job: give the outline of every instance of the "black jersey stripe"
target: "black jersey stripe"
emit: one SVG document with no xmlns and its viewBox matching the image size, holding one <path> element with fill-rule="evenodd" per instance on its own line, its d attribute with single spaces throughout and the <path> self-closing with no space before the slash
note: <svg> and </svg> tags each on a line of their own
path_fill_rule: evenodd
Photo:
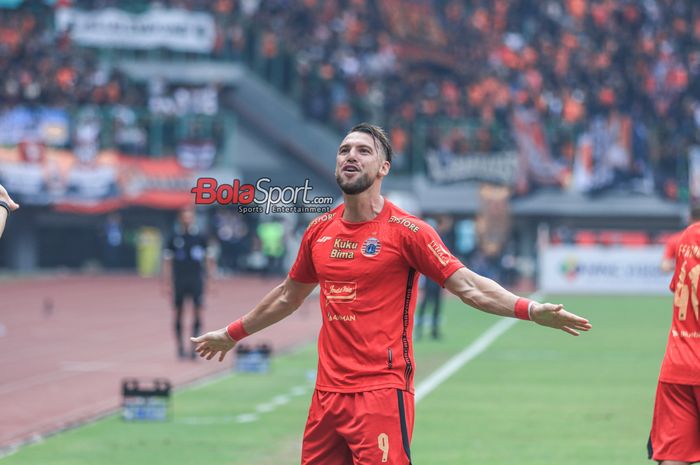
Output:
<svg viewBox="0 0 700 465">
<path fill-rule="evenodd" d="M 403 397 L 404 393 L 402 390 L 397 389 L 399 416 L 401 431 L 403 448 L 409 460 L 409 465 L 411 465 L 411 461 L 410 444 L 408 433 L 408 428 L 405 410 L 404 399 Z"/>
<path fill-rule="evenodd" d="M 410 376 L 413 369 L 410 357 L 410 348 L 408 338 L 408 330 L 410 319 L 410 304 L 412 296 L 414 278 L 416 270 L 412 268 L 409 271 L 406 287 L 403 311 L 403 330 L 402 334 L 403 356 L 406 364 L 405 373 L 406 390 L 410 392 Z"/>
</svg>

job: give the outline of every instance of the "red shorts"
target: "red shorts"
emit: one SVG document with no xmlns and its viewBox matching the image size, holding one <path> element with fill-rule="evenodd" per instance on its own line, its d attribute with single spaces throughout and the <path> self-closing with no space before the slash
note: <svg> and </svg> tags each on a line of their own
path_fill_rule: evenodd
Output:
<svg viewBox="0 0 700 465">
<path fill-rule="evenodd" d="M 687 385 L 659 382 L 657 389 L 649 446 L 649 456 L 657 461 L 665 461 L 696 462 L 700 461 L 700 386 Z"/>
<path fill-rule="evenodd" d="M 410 465 L 410 444 L 414 420 L 414 398 L 412 394 L 398 389 L 389 388 L 355 393 L 341 393 L 314 391 L 302 445 L 302 465 L 375 465 L 385 463 L 391 465 Z"/>
</svg>

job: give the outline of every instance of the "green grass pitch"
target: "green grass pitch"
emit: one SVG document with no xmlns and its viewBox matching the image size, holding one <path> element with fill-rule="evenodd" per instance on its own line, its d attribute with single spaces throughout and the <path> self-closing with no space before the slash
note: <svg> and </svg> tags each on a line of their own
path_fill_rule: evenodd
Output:
<svg viewBox="0 0 700 465">
<path fill-rule="evenodd" d="M 447 465 L 475 463 L 535 465 L 560 464 L 572 465 L 645 463 L 645 451 L 658 372 L 670 321 L 671 297 L 561 297 L 548 300 L 565 303 L 568 308 L 591 319 L 593 331 L 578 338 L 523 322 L 518 323 L 417 405 L 412 449 L 413 463 L 420 465 Z M 232 375 L 201 386 L 177 392 L 174 397 L 173 421 L 165 423 L 126 423 L 113 416 L 49 438 L 0 460 L 3 465 L 140 465 L 217 463 L 231 465 L 288 465 L 299 464 L 300 444 L 312 388 L 308 373 L 315 368 L 315 347 L 310 345 L 291 354 L 275 358 L 269 375 Z M 437 342 L 428 339 L 416 341 L 417 385 L 441 364 L 468 345 L 498 319 L 464 307 L 457 300 L 448 300 L 443 325 L 445 338 Z M 256 420 L 240 423 L 239 415 L 255 414 Z"/>
</svg>

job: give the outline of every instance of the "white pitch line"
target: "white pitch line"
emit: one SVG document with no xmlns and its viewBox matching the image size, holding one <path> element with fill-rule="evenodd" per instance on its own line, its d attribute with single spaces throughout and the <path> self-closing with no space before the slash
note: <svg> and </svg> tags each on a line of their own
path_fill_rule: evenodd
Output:
<svg viewBox="0 0 700 465">
<path fill-rule="evenodd" d="M 227 416 L 215 417 L 193 417 L 185 418 L 177 420 L 178 424 L 179 423 L 190 425 L 202 425 L 223 424 L 232 422 L 237 420 L 237 417 Z"/>
<path fill-rule="evenodd" d="M 309 391 L 305 386 L 296 386 L 291 388 L 288 394 L 282 394 L 276 396 L 268 402 L 256 405 L 254 413 L 248 413 L 240 414 L 235 417 L 226 416 L 220 417 L 187 417 L 175 420 L 178 423 L 193 425 L 202 425 L 226 423 L 233 421 L 240 423 L 248 423 L 257 421 L 260 417 L 260 414 L 270 413 L 278 407 L 285 405 L 290 402 L 292 396 L 299 396 Z"/>
<path fill-rule="evenodd" d="M 463 366 L 475 358 L 482 353 L 499 337 L 518 322 L 518 319 L 508 318 L 504 318 L 499 321 L 486 330 L 480 337 L 432 373 L 418 385 L 415 391 L 415 404 L 424 398 L 455 373 Z M 541 296 L 537 292 L 530 297 L 534 300 L 538 300 Z"/>
<path fill-rule="evenodd" d="M 476 340 L 461 352 L 454 356 L 420 383 L 415 390 L 415 404 L 424 398 L 467 363 L 475 358 L 485 350 L 500 336 L 518 322 L 514 319 L 503 319 L 494 324 L 487 330 Z"/>
<path fill-rule="evenodd" d="M 272 403 L 276 406 L 281 406 L 286 404 L 290 401 L 290 397 L 286 395 L 280 395 L 275 397 L 272 401 Z"/>
<path fill-rule="evenodd" d="M 295 386 L 297 387 L 293 387 L 290 391 L 290 395 L 294 396 L 298 396 L 306 394 L 307 390 L 305 387 L 301 386 Z"/>
<path fill-rule="evenodd" d="M 259 417 L 255 414 L 241 414 L 236 417 L 236 421 L 239 423 L 248 423 L 256 421 Z"/>
<path fill-rule="evenodd" d="M 259 413 L 267 413 L 272 411 L 275 409 L 275 405 L 270 403 L 264 403 L 256 406 L 255 410 Z"/>
</svg>

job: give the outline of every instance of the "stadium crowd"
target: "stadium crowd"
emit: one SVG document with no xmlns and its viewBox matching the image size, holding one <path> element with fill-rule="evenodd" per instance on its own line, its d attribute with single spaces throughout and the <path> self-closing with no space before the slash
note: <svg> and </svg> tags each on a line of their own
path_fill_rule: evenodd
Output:
<svg viewBox="0 0 700 465">
<path fill-rule="evenodd" d="M 17 105 L 79 106 L 88 104 L 138 106 L 143 97 L 134 91 L 120 74 L 100 67 L 95 52 L 74 46 L 67 33 L 55 35 L 52 30 L 52 13 L 50 8 L 44 5 L 7 11 L 0 15 L 0 67 L 5 70 L 0 91 L 0 109 L 5 110 Z M 42 10 L 43 16 L 36 13 Z"/>
<path fill-rule="evenodd" d="M 536 3 L 524 0 L 468 1 L 453 0 L 369 2 L 365 0 L 216 0 L 171 0 L 155 2 L 151 6 L 210 11 L 218 28 L 212 56 L 258 63 L 257 69 L 269 77 L 279 63 L 285 70 L 284 88 L 294 89 L 307 117 L 326 122 L 343 132 L 360 120 L 380 121 L 388 128 L 397 153 L 396 166 L 408 168 L 418 155 L 437 154 L 443 164 L 473 153 L 490 153 L 513 149 L 525 154 L 528 178 L 518 183 L 517 192 L 525 193 L 539 185 L 563 186 L 591 194 L 615 187 L 676 198 L 686 172 L 686 157 L 689 147 L 700 142 L 700 4 L 667 0 L 549 0 Z M 0 64 L 7 70 L 0 93 L 3 110 L 18 104 L 143 106 L 143 90 L 112 70 L 100 66 L 94 51 L 77 48 L 66 33 L 53 33 L 50 16 L 21 6 L 0 18 Z M 92 0 L 79 4 L 85 9 L 115 6 L 136 11 L 149 3 L 144 1 Z M 72 4 L 62 0 L 57 7 Z M 288 81 L 293 73 L 295 86 Z"/>
<path fill-rule="evenodd" d="M 535 168 L 545 164 L 553 176 L 538 180 L 545 184 L 577 183 L 582 191 L 596 192 L 620 183 L 647 193 L 653 185 L 664 197 L 677 197 L 679 166 L 690 145 L 700 143 L 700 4 L 667 0 L 636 2 L 623 0 L 509 1 L 449 1 L 416 2 L 395 0 L 377 4 L 360 0 L 345 2 L 262 2 L 254 20 L 267 24 L 265 42 L 283 43 L 292 49 L 305 84 L 303 100 L 311 117 L 332 122 L 342 132 L 356 120 L 381 118 L 390 129 L 398 153 L 406 153 L 420 121 L 428 126 L 426 147 L 454 157 L 503 149 L 517 141 L 518 119 L 531 118 L 540 125 L 545 141 L 535 141 L 544 155 Z M 277 46 L 267 46 L 268 53 L 273 53 Z"/>
<path fill-rule="evenodd" d="M 517 186 L 522 193 L 537 184 L 568 186 L 591 194 L 616 186 L 646 193 L 657 192 L 672 199 L 678 196 L 679 172 L 685 173 L 684 157 L 691 145 L 700 142 L 700 4 L 667 0 L 639 2 L 624 0 L 475 1 L 439 0 L 428 2 L 393 0 L 377 3 L 364 1 L 308 1 L 216 2 L 229 8 L 223 18 L 236 18 L 223 25 L 225 33 L 221 52 L 246 49 L 245 21 L 261 29 L 260 49 L 264 59 L 276 59 L 283 47 L 294 55 L 294 65 L 302 84 L 302 104 L 311 118 L 330 122 L 342 132 L 361 119 L 381 120 L 389 128 L 399 159 L 414 150 L 440 151 L 443 161 L 475 152 L 493 152 L 516 146 L 521 151 L 527 151 L 518 133 L 534 122 L 544 139 L 534 141 L 538 151 L 530 165 L 530 184 Z"/>
</svg>

